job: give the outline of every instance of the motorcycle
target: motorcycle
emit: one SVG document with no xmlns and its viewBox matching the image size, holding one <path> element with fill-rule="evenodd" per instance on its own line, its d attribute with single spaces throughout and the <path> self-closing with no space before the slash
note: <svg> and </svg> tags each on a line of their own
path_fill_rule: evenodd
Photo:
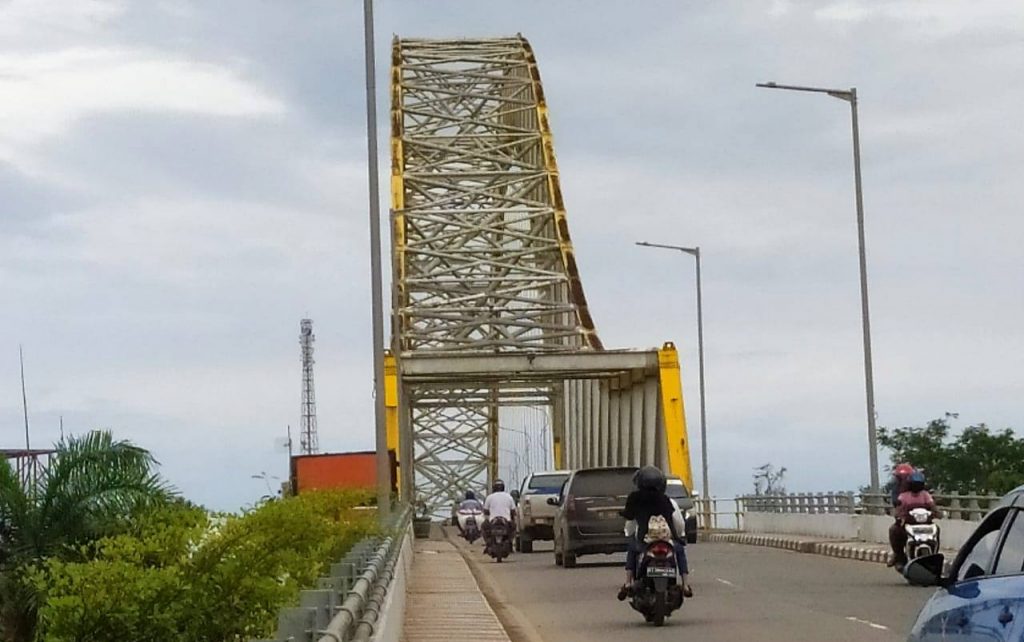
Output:
<svg viewBox="0 0 1024 642">
<path fill-rule="evenodd" d="M 925 508 L 915 508 L 910 511 L 910 518 L 904 522 L 904 527 L 907 537 L 904 551 L 908 563 L 918 558 L 938 553 L 939 547 L 939 526 L 933 522 L 933 515 L 931 511 Z M 905 568 L 897 568 L 902 575 Z"/>
<path fill-rule="evenodd" d="M 457 513 L 457 520 L 461 533 L 462 537 L 472 544 L 481 536 L 480 524 L 484 518 L 482 511 L 473 509 L 469 510 L 460 509 Z"/>
<path fill-rule="evenodd" d="M 646 545 L 640 560 L 630 602 L 632 608 L 644 615 L 646 621 L 657 626 L 663 626 L 666 617 L 682 606 L 684 600 L 683 591 L 678 574 L 674 548 L 670 541 L 656 540 Z"/>
<path fill-rule="evenodd" d="M 496 517 L 490 524 L 491 541 L 488 552 L 495 561 L 500 563 L 512 553 L 512 532 L 511 523 L 507 520 L 501 517 Z"/>
</svg>

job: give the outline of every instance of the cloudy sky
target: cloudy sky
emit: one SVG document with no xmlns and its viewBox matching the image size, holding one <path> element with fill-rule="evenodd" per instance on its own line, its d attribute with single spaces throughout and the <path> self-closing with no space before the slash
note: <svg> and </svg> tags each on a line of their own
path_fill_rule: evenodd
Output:
<svg viewBox="0 0 1024 642">
<path fill-rule="evenodd" d="M 378 85 L 386 88 L 389 34 L 432 37 L 524 34 L 533 43 L 545 83 L 577 256 L 599 330 L 607 346 L 654 346 L 670 338 L 682 345 L 691 432 L 698 428 L 692 261 L 631 245 L 642 238 L 704 247 L 708 409 L 713 491 L 724 495 L 749 487 L 751 467 L 770 462 L 788 467 L 791 489 L 853 488 L 867 477 L 855 223 L 848 107 L 829 97 L 754 89 L 757 80 L 859 87 L 878 416 L 880 425 L 919 423 L 947 412 L 960 412 L 959 422 L 1024 427 L 1024 219 L 1024 127 L 1024 4 L 1008 0 L 696 2 L 458 2 L 378 1 Z M 361 4 L 349 1 L 0 0 L 0 365 L 0 439 L 7 448 L 22 445 L 17 346 L 24 343 L 33 439 L 41 446 L 57 438 L 59 416 L 70 432 L 105 426 L 155 451 L 167 476 L 187 495 L 217 508 L 236 508 L 266 492 L 256 473 L 284 476 L 286 461 L 273 443 L 299 415 L 298 319 L 315 319 L 321 446 L 328 451 L 372 446 Z"/>
</svg>

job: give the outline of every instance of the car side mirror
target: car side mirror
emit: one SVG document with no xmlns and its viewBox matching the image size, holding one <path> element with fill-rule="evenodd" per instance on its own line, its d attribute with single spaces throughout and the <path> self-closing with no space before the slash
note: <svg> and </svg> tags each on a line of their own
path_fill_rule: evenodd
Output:
<svg viewBox="0 0 1024 642">
<path fill-rule="evenodd" d="M 913 584 L 921 586 L 942 586 L 945 582 L 942 575 L 945 561 L 944 555 L 940 553 L 936 553 L 917 558 L 909 563 L 904 570 L 904 576 Z"/>
<path fill-rule="evenodd" d="M 517 490 L 512 490 L 510 494 L 515 502 L 517 503 L 520 501 L 521 495 L 519 491 Z"/>
<path fill-rule="evenodd" d="M 558 498 L 554 497 L 548 497 L 546 503 L 551 506 L 559 506 L 559 502 Z"/>
<path fill-rule="evenodd" d="M 692 498 L 698 498 L 699 496 L 699 492 L 696 490 L 692 490 L 691 493 L 690 492 Z"/>
</svg>

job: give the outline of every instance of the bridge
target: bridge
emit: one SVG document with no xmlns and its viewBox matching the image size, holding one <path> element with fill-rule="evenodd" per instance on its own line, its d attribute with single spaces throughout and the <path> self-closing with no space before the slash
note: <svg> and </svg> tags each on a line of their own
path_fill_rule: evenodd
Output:
<svg viewBox="0 0 1024 642">
<path fill-rule="evenodd" d="M 543 408 L 552 420 L 552 458 L 558 468 L 656 464 L 692 483 L 678 355 L 671 342 L 656 350 L 607 350 L 601 342 L 589 310 L 570 235 L 541 77 L 530 44 L 522 37 L 448 40 L 394 39 L 391 78 L 392 346 L 386 365 L 389 445 L 398 455 L 402 494 L 442 514 L 467 487 L 481 489 L 498 476 L 500 415 L 521 405 Z"/>
<path fill-rule="evenodd" d="M 441 40 L 395 38 L 391 62 L 392 338 L 384 367 L 388 447 L 397 455 L 401 506 L 387 537 L 362 544 L 281 616 L 276 641 L 339 642 L 346 640 L 547 642 L 650 639 L 663 635 L 708 640 L 903 640 L 929 590 L 910 588 L 885 565 L 887 517 L 879 513 L 880 499 L 844 493 L 702 500 L 698 509 L 703 541 L 690 547 L 689 557 L 696 594 L 660 633 L 613 596 L 622 579 L 622 556 L 585 558 L 579 569 L 555 566 L 549 544 L 496 565 L 434 524 L 429 538 L 413 540 L 409 505 L 443 516 L 466 488 L 481 488 L 497 477 L 501 459 L 499 430 L 505 414 L 524 406 L 542 408 L 551 424 L 550 458 L 558 468 L 655 464 L 679 476 L 693 489 L 678 353 L 670 341 L 655 349 L 607 350 L 597 333 L 577 267 L 540 74 L 529 42 L 516 38 Z M 964 541 L 989 498 L 970 498 L 949 528 L 949 546 Z"/>
</svg>

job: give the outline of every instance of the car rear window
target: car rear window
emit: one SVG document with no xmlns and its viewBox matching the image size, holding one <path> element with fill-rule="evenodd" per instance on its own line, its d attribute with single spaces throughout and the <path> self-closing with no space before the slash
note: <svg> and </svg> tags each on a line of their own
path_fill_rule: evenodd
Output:
<svg viewBox="0 0 1024 642">
<path fill-rule="evenodd" d="M 536 475 L 531 478 L 528 486 L 528 490 L 537 492 L 554 493 L 558 493 L 568 476 L 568 474 L 552 474 L 548 475 Z"/>
<path fill-rule="evenodd" d="M 604 496 L 608 497 L 624 495 L 628 495 L 634 488 L 633 483 L 634 469 L 608 469 L 606 470 L 591 470 L 578 472 L 573 478 L 571 491 L 573 495 L 584 497 L 591 497 Z"/>
<path fill-rule="evenodd" d="M 666 494 L 673 499 L 684 499 L 690 497 L 689 493 L 684 484 L 670 481 L 667 485 Z"/>
</svg>

